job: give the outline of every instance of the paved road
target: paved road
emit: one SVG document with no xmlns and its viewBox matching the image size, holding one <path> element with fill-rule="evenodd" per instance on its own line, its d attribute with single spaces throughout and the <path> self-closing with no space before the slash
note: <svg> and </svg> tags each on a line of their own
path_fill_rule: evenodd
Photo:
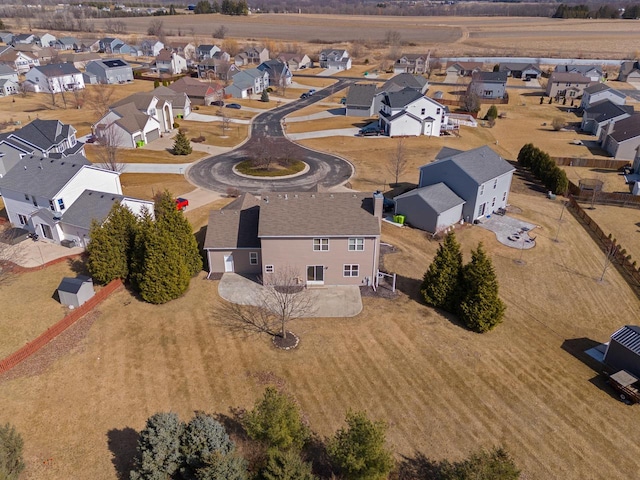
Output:
<svg viewBox="0 0 640 480">
<path fill-rule="evenodd" d="M 188 180 L 199 187 L 220 192 L 224 192 L 230 187 L 254 193 L 266 191 L 306 191 L 320 184 L 325 187 L 329 187 L 341 184 L 347 181 L 353 173 L 353 167 L 349 162 L 333 155 L 314 151 L 291 142 L 284 135 L 281 122 L 285 116 L 299 109 L 323 100 L 335 92 L 342 90 L 354 83 L 354 79 L 340 79 L 336 84 L 319 91 L 310 98 L 295 101 L 258 115 L 252 123 L 250 139 L 240 147 L 230 152 L 202 160 L 191 166 L 186 173 Z M 246 178 L 233 174 L 232 166 L 248 158 L 250 151 L 264 145 L 266 137 L 274 144 L 273 148 L 288 150 L 292 157 L 304 160 L 309 166 L 309 171 L 302 175 L 287 179 L 272 179 Z"/>
</svg>

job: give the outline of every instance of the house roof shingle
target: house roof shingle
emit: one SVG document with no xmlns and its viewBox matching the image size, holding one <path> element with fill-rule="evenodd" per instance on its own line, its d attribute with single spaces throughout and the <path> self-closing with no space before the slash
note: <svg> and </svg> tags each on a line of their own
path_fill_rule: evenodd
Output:
<svg viewBox="0 0 640 480">
<path fill-rule="evenodd" d="M 422 91 L 422 90 L 428 82 L 426 78 L 422 76 L 405 73 L 400 73 L 385 82 L 379 90 L 387 92 L 399 91 L 405 88 L 411 88 L 415 90 Z"/>
<path fill-rule="evenodd" d="M 626 98 L 625 94 L 611 87 L 604 83 L 593 83 L 584 89 L 585 93 L 593 94 L 605 91 L 608 91 L 613 94 L 621 98 Z"/>
<path fill-rule="evenodd" d="M 420 198 L 436 212 L 439 214 L 466 202 L 456 194 L 447 186 L 441 182 L 435 184 L 412 190 L 396 197 L 395 200 L 416 196 Z"/>
<path fill-rule="evenodd" d="M 626 113 L 633 114 L 634 108 L 633 106 L 621 106 L 614 103 L 607 99 L 592 104 L 591 106 L 584 110 L 584 114 L 598 122 L 605 121 L 617 117 Z"/>
<path fill-rule="evenodd" d="M 80 71 L 71 63 L 60 63 L 58 64 L 51 64 L 38 66 L 33 68 L 39 71 L 47 77 L 54 77 L 58 76 L 80 74 Z"/>
<path fill-rule="evenodd" d="M 350 87 L 346 97 L 346 107 L 371 107 L 375 95 L 378 87 L 374 84 L 355 84 Z"/>
<path fill-rule="evenodd" d="M 221 210 L 215 210 L 210 212 L 209 220 L 204 245 L 204 249 L 233 248 L 260 248 L 260 241 L 258 237 L 258 227 L 260 211 L 259 206 L 259 200 L 251 194 L 245 193 Z"/>
<path fill-rule="evenodd" d="M 609 135 L 618 143 L 640 136 L 640 114 L 636 114 L 624 119 L 616 121 L 613 127 L 613 132 Z"/>
<path fill-rule="evenodd" d="M 591 83 L 590 78 L 586 77 L 580 73 L 576 73 L 572 72 L 568 73 L 562 72 L 553 72 L 549 78 L 549 83 L 557 82 L 578 83 Z"/>
<path fill-rule="evenodd" d="M 109 214 L 114 203 L 122 201 L 125 197 L 121 195 L 91 190 L 85 190 L 76 200 L 73 204 L 64 211 L 61 219 L 62 223 L 77 227 L 89 229 L 93 219 L 101 223 Z"/>
<path fill-rule="evenodd" d="M 58 120 L 50 120 L 36 119 L 31 122 L 20 129 L 15 131 L 10 134 L 11 137 L 17 138 L 28 144 L 35 146 L 42 151 L 46 151 L 53 146 L 58 144 L 70 136 L 70 125 L 64 124 Z"/>
<path fill-rule="evenodd" d="M 393 109 L 399 108 L 403 108 L 413 102 L 425 96 L 422 93 L 411 88 L 403 88 L 405 89 L 395 92 L 389 92 L 385 93 L 383 101 L 388 106 Z"/>
<path fill-rule="evenodd" d="M 36 195 L 52 199 L 78 172 L 82 167 L 92 165 L 85 157 L 79 154 L 75 154 L 61 159 L 48 158 L 37 155 L 27 155 L 0 179 L 0 189 L 4 188 L 14 191 Z"/>
<path fill-rule="evenodd" d="M 474 72 L 472 76 L 473 81 L 486 82 L 491 82 L 506 83 L 508 75 L 506 71 L 488 72 L 481 71 L 479 72 Z"/>
</svg>

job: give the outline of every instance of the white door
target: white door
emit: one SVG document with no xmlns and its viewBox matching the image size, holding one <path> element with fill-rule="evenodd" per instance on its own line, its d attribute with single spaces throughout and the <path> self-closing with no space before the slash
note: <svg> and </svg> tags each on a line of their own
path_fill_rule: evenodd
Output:
<svg viewBox="0 0 640 480">
<path fill-rule="evenodd" d="M 228 255 L 224 255 L 224 262 L 225 272 L 234 272 L 234 265 L 233 258 L 232 254 Z"/>
</svg>

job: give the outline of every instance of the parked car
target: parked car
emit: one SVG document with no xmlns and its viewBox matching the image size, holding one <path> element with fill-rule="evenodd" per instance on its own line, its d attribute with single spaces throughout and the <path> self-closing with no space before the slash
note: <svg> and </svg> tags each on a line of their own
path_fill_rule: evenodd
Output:
<svg viewBox="0 0 640 480">
<path fill-rule="evenodd" d="M 236 103 L 230 103 L 225 105 L 226 108 L 235 109 L 241 109 L 241 105 Z"/>
<path fill-rule="evenodd" d="M 210 104 L 213 106 L 217 106 L 221 107 L 224 106 L 224 101 L 220 100 L 216 100 L 218 101 L 214 101 Z"/>
<path fill-rule="evenodd" d="M 309 96 L 311 96 L 316 93 L 317 90 L 315 89 L 311 89 L 307 92 Z"/>
<path fill-rule="evenodd" d="M 176 203 L 176 206 L 177 210 L 185 210 L 189 203 L 188 199 L 187 199 L 179 197 L 175 199 Z"/>
<path fill-rule="evenodd" d="M 309 94 L 306 92 L 300 95 L 301 100 L 302 99 L 305 99 L 309 97 Z"/>
<path fill-rule="evenodd" d="M 378 125 L 369 125 L 359 130 L 358 135 L 359 136 L 378 136 L 384 134 L 383 130 L 378 127 Z"/>
<path fill-rule="evenodd" d="M 86 138 L 86 143 L 90 144 L 95 143 L 96 139 L 96 137 L 92 135 Z"/>
</svg>

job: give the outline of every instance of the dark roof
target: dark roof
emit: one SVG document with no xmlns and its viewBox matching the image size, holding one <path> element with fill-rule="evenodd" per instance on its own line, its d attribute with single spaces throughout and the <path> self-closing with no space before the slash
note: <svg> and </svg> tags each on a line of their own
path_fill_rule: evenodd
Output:
<svg viewBox="0 0 640 480">
<path fill-rule="evenodd" d="M 225 248 L 229 249 L 242 248 L 260 248 L 260 240 L 258 236 L 258 227 L 260 211 L 259 202 L 253 195 L 245 193 L 223 209 L 211 211 L 204 244 L 204 249 L 212 249 Z"/>
<path fill-rule="evenodd" d="M 455 149 L 447 146 L 441 148 L 441 149 L 436 155 L 435 159 L 438 160 L 436 159 L 448 158 L 459 154 L 464 153 L 464 150 Z"/>
<path fill-rule="evenodd" d="M 456 154 L 447 158 L 442 158 L 419 168 L 427 169 L 436 164 L 450 162 L 453 168 L 457 169 L 465 174 L 470 178 L 478 185 L 484 184 L 488 181 L 515 170 L 513 166 L 503 159 L 488 146 L 483 146 L 478 148 L 464 152 Z M 456 173 L 452 171 L 452 176 Z"/>
<path fill-rule="evenodd" d="M 425 77 L 408 73 L 400 73 L 385 82 L 381 88 L 381 90 L 386 92 L 397 91 L 408 87 L 417 90 L 421 91 L 427 83 L 427 79 Z"/>
<path fill-rule="evenodd" d="M 448 187 L 444 183 L 440 182 L 435 184 L 412 190 L 394 198 L 394 200 L 416 196 L 423 200 L 426 204 L 439 214 L 466 202 Z"/>
<path fill-rule="evenodd" d="M 506 71 L 488 72 L 481 71 L 479 72 L 474 72 L 472 76 L 473 81 L 488 82 L 499 82 L 503 83 L 507 82 L 508 75 Z"/>
<path fill-rule="evenodd" d="M 602 67 L 598 65 L 590 64 L 592 65 L 571 65 L 566 64 L 562 65 L 556 65 L 554 72 L 577 72 L 583 74 L 591 70 L 595 70 L 600 73 L 602 73 Z"/>
<path fill-rule="evenodd" d="M 17 74 L 16 70 L 10 66 L 5 64 L 0 64 L 0 75 L 10 75 Z"/>
<path fill-rule="evenodd" d="M 106 59 L 101 61 L 102 64 L 109 68 L 128 67 L 129 67 L 129 64 L 125 61 L 121 59 Z"/>
<path fill-rule="evenodd" d="M 74 65 L 73 63 L 59 63 L 57 64 L 50 64 L 42 66 L 33 67 L 48 77 L 51 77 L 65 75 L 79 74 L 80 72 Z"/>
<path fill-rule="evenodd" d="M 551 82 L 585 83 L 591 83 L 591 79 L 587 77 L 580 73 L 575 73 L 557 72 L 553 72 L 549 78 L 548 82 L 553 83 Z"/>
<path fill-rule="evenodd" d="M 274 72 L 269 74 L 272 76 L 276 75 L 281 75 L 288 69 L 287 64 L 279 60 L 272 59 L 261 63 L 257 68 L 262 71 L 266 70 L 267 72 Z"/>
<path fill-rule="evenodd" d="M 85 283 L 93 284 L 91 278 L 86 276 L 79 276 L 75 278 L 71 277 L 64 277 L 58 287 L 58 290 L 68 293 L 77 294 Z"/>
<path fill-rule="evenodd" d="M 100 223 L 106 219 L 114 203 L 122 201 L 123 195 L 114 194 L 91 190 L 85 190 L 76 200 L 73 204 L 64 211 L 61 221 L 66 224 L 78 227 L 89 229 L 94 219 Z"/>
<path fill-rule="evenodd" d="M 596 121 L 601 122 L 622 115 L 626 113 L 633 114 L 634 108 L 633 106 L 621 106 L 614 103 L 607 99 L 594 103 L 583 111 L 586 116 L 587 115 Z"/>
<path fill-rule="evenodd" d="M 389 106 L 393 109 L 398 108 L 403 108 L 413 102 L 419 99 L 424 97 L 422 93 L 411 88 L 403 88 L 405 89 L 395 92 L 389 92 L 384 95 L 383 103 Z"/>
<path fill-rule="evenodd" d="M 189 77 L 182 77 L 182 78 L 170 84 L 168 88 L 177 92 L 181 92 L 187 94 L 187 96 L 197 98 L 204 98 L 205 96 L 214 94 L 216 90 L 222 89 L 221 85 L 216 83 L 212 84 L 202 82 L 197 79 Z"/>
<path fill-rule="evenodd" d="M 275 193 L 263 194 L 260 206 L 259 237 L 293 237 L 316 236 L 371 236 L 380 234 L 380 224 L 378 219 L 373 216 L 373 195 L 359 192 L 319 193 L 304 192 L 306 193 Z"/>
<path fill-rule="evenodd" d="M 37 155 L 29 155 L 20 160 L 15 166 L 0 179 L 0 189 L 4 188 L 21 193 L 30 194 L 52 199 L 78 172 L 83 166 L 92 164 L 85 157 L 79 154 L 75 154 L 61 159 L 48 158 Z"/>
<path fill-rule="evenodd" d="M 611 336 L 611 340 L 616 342 L 625 347 L 634 353 L 640 356 L 640 327 L 633 325 L 628 325 L 621 328 L 617 331 Z"/>
<path fill-rule="evenodd" d="M 640 136 L 640 114 L 636 114 L 627 118 L 616 121 L 613 127 L 613 131 L 610 135 L 618 143 Z"/>
<path fill-rule="evenodd" d="M 523 71 L 528 69 L 532 69 L 536 70 L 540 72 L 540 68 L 536 65 L 529 63 L 522 63 L 514 62 L 516 63 L 506 62 L 501 62 L 499 65 L 499 71 Z"/>
<path fill-rule="evenodd" d="M 10 136 L 18 139 L 27 144 L 32 145 L 43 151 L 47 151 L 53 146 L 57 145 L 64 140 L 69 137 L 71 127 L 57 120 L 50 120 L 36 119 L 31 122 L 20 129 L 11 133 Z"/>
<path fill-rule="evenodd" d="M 355 84 L 350 87 L 346 97 L 346 106 L 349 107 L 359 106 L 366 107 L 371 107 L 375 95 L 378 87 L 374 84 Z"/>
</svg>

